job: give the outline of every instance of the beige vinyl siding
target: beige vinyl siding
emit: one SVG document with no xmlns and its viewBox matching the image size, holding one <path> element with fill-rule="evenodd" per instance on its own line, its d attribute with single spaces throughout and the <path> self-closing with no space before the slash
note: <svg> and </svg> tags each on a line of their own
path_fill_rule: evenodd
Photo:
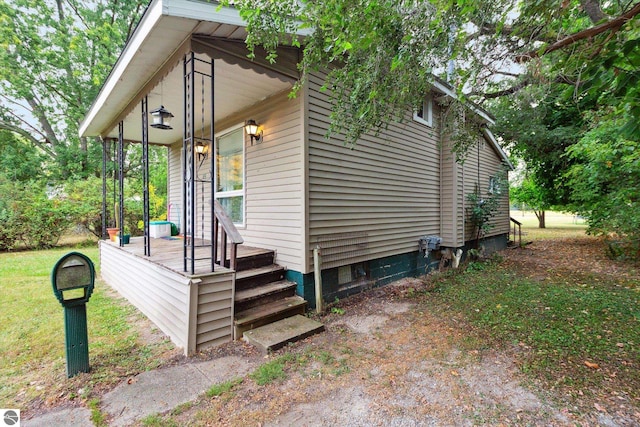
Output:
<svg viewBox="0 0 640 427">
<path fill-rule="evenodd" d="M 475 191 L 479 178 L 479 187 L 482 197 L 486 197 L 488 193 L 490 177 L 498 173 L 503 162 L 490 143 L 483 138 L 480 138 L 478 146 L 472 148 L 464 164 L 464 197 L 466 203 L 466 195 Z M 508 188 L 502 188 L 502 200 L 499 211 L 491 221 L 494 227 L 488 231 L 485 237 L 508 233 L 509 229 Z M 473 225 L 467 221 L 465 225 L 465 233 L 467 242 L 474 239 L 476 234 Z"/>
<path fill-rule="evenodd" d="M 182 176 L 181 172 L 182 166 L 181 158 L 182 142 L 171 145 L 168 149 L 168 177 L 167 181 L 168 191 L 167 203 L 168 219 L 179 227 L 180 233 L 183 233 L 184 216 L 182 214 Z"/>
<path fill-rule="evenodd" d="M 233 340 L 233 316 L 235 279 L 235 275 L 231 276 L 227 275 L 216 275 L 212 276 L 201 277 L 202 281 L 198 284 L 197 315 L 196 346 L 197 351 L 229 341 Z M 229 277 L 233 277 L 232 281 Z"/>
<path fill-rule="evenodd" d="M 303 162 L 303 150 L 300 129 L 302 125 L 300 97 L 290 100 L 285 91 L 261 102 L 247 110 L 233 115 L 215 124 L 215 132 L 219 133 L 243 123 L 250 118 L 256 120 L 264 131 L 263 141 L 252 145 L 249 137 L 245 136 L 245 225 L 237 227 L 246 245 L 276 250 L 276 263 L 293 270 L 303 271 L 302 245 L 304 229 L 303 205 L 304 201 Z M 203 236 L 208 239 L 210 235 L 210 184 L 197 183 L 195 237 Z M 173 145 L 170 154 L 170 203 L 178 202 L 181 210 L 181 173 L 180 154 L 181 146 Z"/>
<path fill-rule="evenodd" d="M 378 135 L 364 135 L 352 150 L 345 146 L 342 135 L 332 135 L 331 141 L 325 138 L 329 123 L 330 105 L 326 93 L 320 91 L 322 78 L 316 75 L 310 77 L 308 91 L 309 239 L 306 257 L 311 258 L 313 247 L 320 244 L 323 256 L 323 269 L 417 250 L 418 240 L 423 235 L 440 234 L 440 169 L 439 160 L 437 107 L 434 106 L 434 128 L 412 120 L 410 111 L 403 123 L 393 123 Z"/>
<path fill-rule="evenodd" d="M 295 271 L 302 271 L 304 262 L 302 251 L 304 228 L 304 180 L 303 144 L 300 130 L 302 123 L 301 97 L 289 100 L 287 91 L 272 97 L 239 114 L 229 117 L 216 125 L 216 131 L 221 131 L 251 118 L 257 121 L 264 131 L 263 140 L 259 143 L 251 144 L 250 138 L 245 137 L 245 226 L 238 228 L 246 245 L 275 250 L 277 263 Z"/>
<path fill-rule="evenodd" d="M 187 349 L 188 342 L 187 333 L 189 311 L 190 279 L 138 257 L 134 257 L 108 242 L 100 242 L 100 249 L 101 273 L 102 279 L 116 290 L 143 313 L 178 346 Z"/>
<path fill-rule="evenodd" d="M 209 274 L 211 275 L 189 277 L 159 265 L 144 257 L 133 255 L 108 242 L 100 242 L 101 275 L 103 280 L 116 290 L 143 313 L 179 347 L 183 348 L 186 355 L 233 339 L 233 314 L 235 274 L 229 271 Z"/>
<path fill-rule="evenodd" d="M 441 207 L 441 228 L 442 246 L 449 247 L 459 247 L 464 245 L 464 235 L 463 231 L 464 215 L 464 202 L 461 196 L 463 177 L 463 169 L 456 160 L 456 156 L 451 150 L 452 144 L 447 136 L 443 136 L 443 142 L 441 146 L 440 161 L 441 159 L 441 187 L 440 191 Z"/>
</svg>

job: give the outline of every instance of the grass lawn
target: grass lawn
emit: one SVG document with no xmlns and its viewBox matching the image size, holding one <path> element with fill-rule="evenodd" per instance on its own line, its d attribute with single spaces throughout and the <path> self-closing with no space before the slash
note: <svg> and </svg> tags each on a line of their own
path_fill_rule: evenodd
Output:
<svg viewBox="0 0 640 427">
<path fill-rule="evenodd" d="M 2 351 L 0 358 L 0 407 L 14 407 L 27 411 L 32 407 L 55 404 L 65 400 L 88 399 L 103 387 L 110 385 L 128 375 L 156 367 L 159 356 L 173 347 L 170 343 L 164 342 L 151 346 L 145 346 L 139 343 L 137 329 L 130 325 L 141 318 L 135 309 L 113 294 L 103 282 L 97 279 L 94 292 L 87 305 L 87 311 L 91 373 L 79 375 L 71 379 L 66 379 L 66 368 L 63 308 L 53 294 L 50 276 L 53 267 L 60 257 L 75 249 L 64 248 L 48 250 L 0 253 L 0 292 L 3 297 L 0 301 L 0 347 Z M 76 249 L 91 258 L 99 271 L 97 246 Z"/>
<path fill-rule="evenodd" d="M 584 235 L 585 224 L 575 224 L 572 215 L 547 213 L 547 230 L 537 229 L 537 221 L 532 213 L 524 217 L 523 241 L 534 243 L 524 248 L 505 251 L 487 263 L 469 263 L 466 269 L 453 270 L 432 279 L 424 302 L 458 321 L 468 323 L 471 333 L 489 346 L 515 349 L 522 369 L 534 379 L 545 381 L 550 389 L 559 389 L 569 395 L 618 393 L 625 399 L 637 402 L 640 398 L 640 277 L 638 265 L 612 261 L 606 258 L 604 245 L 600 239 Z"/>
</svg>

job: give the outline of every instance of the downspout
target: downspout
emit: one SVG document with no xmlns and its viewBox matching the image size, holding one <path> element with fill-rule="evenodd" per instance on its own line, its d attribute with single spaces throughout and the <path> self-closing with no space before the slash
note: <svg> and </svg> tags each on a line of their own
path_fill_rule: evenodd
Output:
<svg viewBox="0 0 640 427">
<path fill-rule="evenodd" d="M 322 287 L 321 268 L 321 249 L 318 244 L 313 250 L 314 264 L 314 271 L 315 293 L 316 309 L 316 313 L 321 313 L 323 309 Z"/>
</svg>

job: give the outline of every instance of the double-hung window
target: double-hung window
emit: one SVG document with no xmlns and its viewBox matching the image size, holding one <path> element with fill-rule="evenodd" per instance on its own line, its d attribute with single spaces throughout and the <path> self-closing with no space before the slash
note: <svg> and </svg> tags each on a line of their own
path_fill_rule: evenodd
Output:
<svg viewBox="0 0 640 427">
<path fill-rule="evenodd" d="M 244 184 L 245 180 L 244 166 L 245 160 L 244 145 L 244 135 L 242 126 L 238 126 L 216 136 L 215 141 L 216 168 L 215 185 L 215 197 L 235 224 L 244 227 L 245 209 L 245 188 Z"/>
</svg>

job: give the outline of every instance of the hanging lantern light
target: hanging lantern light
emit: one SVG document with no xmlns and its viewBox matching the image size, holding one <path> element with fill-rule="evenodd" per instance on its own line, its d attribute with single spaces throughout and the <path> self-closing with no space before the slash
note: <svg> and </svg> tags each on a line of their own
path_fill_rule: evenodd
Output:
<svg viewBox="0 0 640 427">
<path fill-rule="evenodd" d="M 152 124 L 149 126 L 159 129 L 167 130 L 174 129 L 170 126 L 170 122 L 174 115 L 167 110 L 166 110 L 162 104 L 160 107 L 150 112 L 153 120 Z"/>
</svg>

